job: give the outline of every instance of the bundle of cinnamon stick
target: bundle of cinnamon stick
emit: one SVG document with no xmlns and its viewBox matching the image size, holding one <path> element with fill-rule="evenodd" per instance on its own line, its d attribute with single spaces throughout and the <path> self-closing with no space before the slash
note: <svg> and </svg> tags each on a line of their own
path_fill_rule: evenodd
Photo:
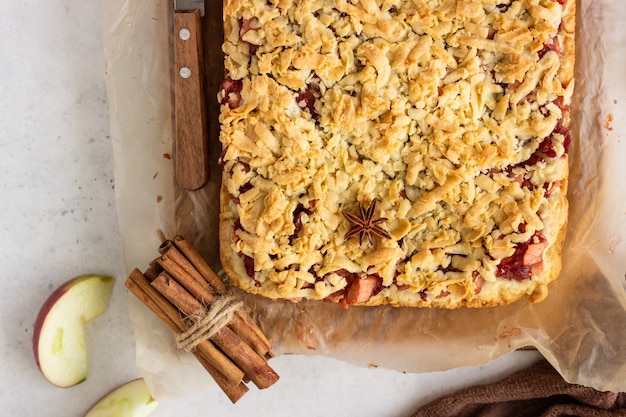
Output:
<svg viewBox="0 0 626 417">
<path fill-rule="evenodd" d="M 237 402 L 248 390 L 246 383 L 251 381 L 260 389 L 268 388 L 280 378 L 267 362 L 273 355 L 269 341 L 238 301 L 227 292 L 226 286 L 208 265 L 196 249 L 182 237 L 178 236 L 170 240 L 164 240 L 159 249 L 160 256 L 151 262 L 149 266 L 143 273 L 138 269 L 132 270 L 125 284 L 132 293 L 169 327 L 176 333 L 179 348 L 192 353 L 233 403 Z"/>
</svg>

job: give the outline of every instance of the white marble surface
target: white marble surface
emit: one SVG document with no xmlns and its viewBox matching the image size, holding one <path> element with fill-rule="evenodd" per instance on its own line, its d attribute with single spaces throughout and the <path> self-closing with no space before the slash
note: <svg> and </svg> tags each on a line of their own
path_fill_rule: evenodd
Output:
<svg viewBox="0 0 626 417">
<path fill-rule="evenodd" d="M 83 414 L 95 400 L 117 385 L 137 376 L 133 334 L 127 312 L 123 265 L 117 225 L 111 145 L 108 133 L 108 120 L 102 48 L 102 2 L 60 0 L 45 2 L 28 0 L 20 2 L 4 2 L 0 12 L 0 146 L 0 228 L 3 238 L 0 244 L 0 281 L 4 284 L 0 296 L 1 331 L 0 342 L 0 402 L 3 415 L 79 416 Z M 282 378 L 272 389 L 261 392 L 253 388 L 236 406 L 231 405 L 222 393 L 215 389 L 199 395 L 161 404 L 153 416 L 198 415 L 317 416 L 321 415 L 370 416 L 407 416 L 420 405 L 438 396 L 472 384 L 495 380 L 538 359 L 537 352 L 515 352 L 484 366 L 423 375 L 405 374 L 379 369 L 363 369 L 321 357 L 278 357 L 271 362 Z M 92 272 L 113 275 L 117 280 L 109 312 L 87 326 L 87 342 L 91 367 L 88 379 L 80 385 L 66 389 L 52 387 L 37 370 L 31 347 L 33 324 L 39 307 L 53 289 L 71 277 Z"/>
</svg>

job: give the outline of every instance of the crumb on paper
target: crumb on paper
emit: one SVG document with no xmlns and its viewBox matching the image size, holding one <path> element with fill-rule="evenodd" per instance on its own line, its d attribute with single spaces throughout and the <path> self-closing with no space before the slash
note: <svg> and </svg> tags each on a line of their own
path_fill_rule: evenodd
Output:
<svg viewBox="0 0 626 417">
<path fill-rule="evenodd" d="M 505 325 L 502 331 L 498 333 L 494 340 L 510 339 L 513 337 L 520 335 L 522 333 L 522 329 L 520 327 L 512 325 Z"/>
<path fill-rule="evenodd" d="M 608 131 L 612 131 L 613 130 L 612 123 L 614 119 L 614 117 L 612 113 L 608 113 L 610 114 L 607 114 L 604 124 L 604 128 L 608 130 Z"/>
</svg>

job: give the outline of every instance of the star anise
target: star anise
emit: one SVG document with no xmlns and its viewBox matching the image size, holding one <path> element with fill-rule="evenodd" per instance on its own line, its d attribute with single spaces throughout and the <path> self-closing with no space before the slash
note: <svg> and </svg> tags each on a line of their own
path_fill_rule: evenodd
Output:
<svg viewBox="0 0 626 417">
<path fill-rule="evenodd" d="M 378 224 L 388 221 L 384 218 L 374 219 L 378 199 L 374 199 L 366 211 L 362 205 L 360 205 L 360 217 L 345 211 L 342 214 L 354 225 L 346 234 L 344 238 L 347 240 L 352 237 L 358 234 L 360 243 L 363 244 L 364 239 L 366 236 L 370 244 L 374 244 L 372 234 L 384 238 L 391 239 L 391 235 Z"/>
</svg>

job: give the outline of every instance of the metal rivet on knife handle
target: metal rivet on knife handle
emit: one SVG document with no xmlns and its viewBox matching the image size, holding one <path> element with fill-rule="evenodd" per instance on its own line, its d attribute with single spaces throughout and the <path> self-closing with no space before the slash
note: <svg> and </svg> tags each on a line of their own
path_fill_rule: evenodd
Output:
<svg viewBox="0 0 626 417">
<path fill-rule="evenodd" d="M 178 35 L 179 33 L 179 38 L 184 41 L 189 40 L 191 36 L 189 29 L 185 28 L 183 28 L 179 30 Z"/>
<path fill-rule="evenodd" d="M 182 67 L 179 72 L 180 76 L 185 79 L 190 77 L 191 75 L 191 71 L 190 69 L 186 67 Z"/>
<path fill-rule="evenodd" d="M 208 181 L 208 126 L 206 106 L 200 10 L 181 12 L 175 10 L 174 17 L 174 75 L 175 150 L 175 165 L 176 179 L 179 186 L 189 190 L 195 190 L 204 186 Z"/>
</svg>

